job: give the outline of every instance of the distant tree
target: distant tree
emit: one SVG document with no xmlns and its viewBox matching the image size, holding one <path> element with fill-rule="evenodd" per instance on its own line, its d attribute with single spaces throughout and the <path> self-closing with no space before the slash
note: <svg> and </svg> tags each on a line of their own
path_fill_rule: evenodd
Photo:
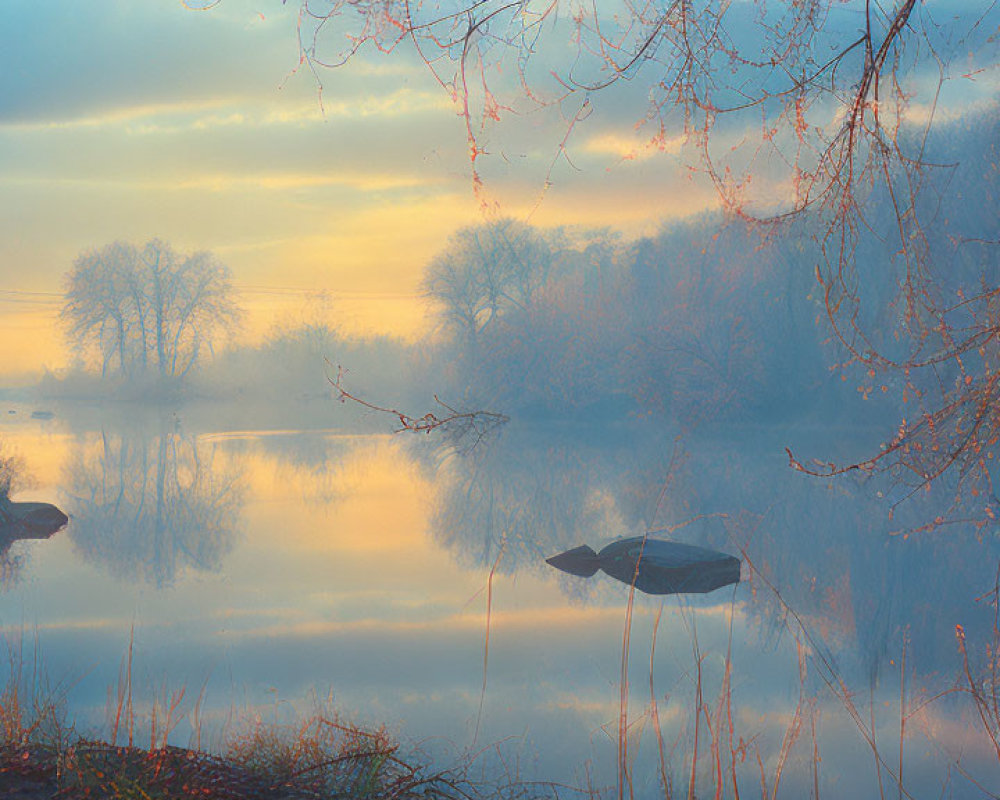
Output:
<svg viewBox="0 0 1000 800">
<path fill-rule="evenodd" d="M 559 179 L 560 161 L 572 168 L 575 139 L 597 126 L 635 142 L 636 152 L 675 154 L 675 143 L 686 142 L 688 165 L 705 173 L 725 210 L 753 223 L 775 223 L 808 211 L 814 217 L 822 258 L 805 268 L 818 275 L 836 335 L 855 357 L 877 368 L 894 366 L 871 345 L 853 310 L 866 297 L 865 283 L 873 272 L 889 271 L 900 288 L 897 298 L 917 345 L 937 329 L 942 311 L 934 295 L 935 263 L 926 251 L 926 226 L 935 211 L 918 203 L 938 165 L 925 155 L 926 133 L 947 120 L 943 95 L 948 83 L 994 80 L 996 67 L 994 35 L 999 11 L 994 2 L 961 3 L 945 14 L 938 4 L 913 0 L 854 3 L 820 0 L 802 2 L 653 0 L 617 4 L 475 0 L 412 2 L 405 0 L 299 0 L 298 29 L 301 59 L 321 82 L 323 68 L 339 67 L 365 54 L 418 58 L 453 102 L 465 135 L 474 191 L 484 203 L 482 170 L 491 158 L 508 160 L 509 146 L 496 140 L 497 127 L 521 115 L 552 119 L 551 162 L 543 183 L 545 190 Z M 870 229 L 872 200 L 892 207 L 892 225 L 880 230 L 900 253 L 895 262 L 872 264 L 854 259 L 855 245 Z"/>
<path fill-rule="evenodd" d="M 33 482 L 27 471 L 26 465 L 22 456 L 7 445 L 5 441 L 0 438 L 0 508 L 10 501 L 11 495 L 22 489 L 30 487 Z"/>
<path fill-rule="evenodd" d="M 536 229 L 509 219 L 503 219 L 484 225 L 464 228 L 451 237 L 448 247 L 428 265 L 423 285 L 428 295 L 440 303 L 442 316 L 447 326 L 474 340 L 506 312 L 516 309 L 525 310 L 545 281 L 552 255 L 552 246 Z"/>
<path fill-rule="evenodd" d="M 195 365 L 205 349 L 210 349 L 218 335 L 236 324 L 241 314 L 235 303 L 229 269 L 205 251 L 187 255 L 176 253 L 169 244 L 153 239 L 141 248 L 120 241 L 79 255 L 66 279 L 66 303 L 61 313 L 72 346 L 84 356 L 95 352 L 100 360 L 102 375 L 112 371 L 124 376 L 152 372 L 162 378 L 182 378 Z"/>
</svg>

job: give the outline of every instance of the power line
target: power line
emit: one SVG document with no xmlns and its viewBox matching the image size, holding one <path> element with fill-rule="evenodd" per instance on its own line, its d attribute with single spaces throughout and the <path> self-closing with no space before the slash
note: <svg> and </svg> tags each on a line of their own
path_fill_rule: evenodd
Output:
<svg viewBox="0 0 1000 800">
<path fill-rule="evenodd" d="M 423 293 L 417 292 L 357 290 L 332 290 L 246 284 L 238 284 L 234 287 L 239 294 L 260 294 L 267 295 L 313 297 L 321 298 L 325 296 L 332 300 L 340 298 L 413 298 L 421 297 Z"/>
<path fill-rule="evenodd" d="M 414 299 L 424 296 L 419 292 L 356 290 L 346 290 L 330 291 L 297 287 L 276 286 L 245 284 L 238 284 L 233 287 L 237 293 L 243 295 L 259 295 L 281 297 L 315 298 L 320 299 L 325 297 L 333 301 L 340 299 Z M 8 289 L 0 289 L 0 303 L 53 306 L 62 304 L 65 300 L 65 293 L 55 292 Z"/>
<path fill-rule="evenodd" d="M 60 297 L 59 298 L 64 297 L 64 294 L 60 292 L 50 292 L 34 291 L 10 289 L 0 289 L 0 294 L 24 296 Z"/>
<path fill-rule="evenodd" d="M 18 298 L 0 297 L 0 303 L 4 303 L 14 305 L 24 305 L 39 306 L 51 308 L 55 308 L 61 305 L 62 301 L 48 300 L 37 300 L 25 298 Z"/>
<path fill-rule="evenodd" d="M 53 307 L 62 304 L 64 296 L 60 293 L 22 290 L 0 289 L 0 302 L 4 303 L 20 305 L 35 305 Z"/>
</svg>

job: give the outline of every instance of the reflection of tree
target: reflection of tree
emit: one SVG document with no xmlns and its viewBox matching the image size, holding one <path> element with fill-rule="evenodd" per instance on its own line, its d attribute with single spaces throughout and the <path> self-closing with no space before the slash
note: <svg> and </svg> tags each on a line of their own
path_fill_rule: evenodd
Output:
<svg viewBox="0 0 1000 800">
<path fill-rule="evenodd" d="M 902 534 L 917 520 L 938 514 L 942 500 L 930 494 L 887 521 L 881 508 L 888 482 L 861 478 L 853 482 L 821 482 L 787 470 L 774 435 L 743 436 L 695 445 L 698 479 L 688 500 L 695 510 L 724 510 L 728 516 L 722 521 L 732 545 L 741 549 L 781 597 L 776 597 L 763 581 L 755 581 L 751 612 L 759 616 L 764 630 L 783 630 L 791 610 L 805 622 L 816 641 L 846 655 L 875 676 L 887 666 L 892 653 L 898 654 L 904 631 L 909 641 L 907 662 L 917 670 L 950 669 L 954 664 L 954 625 L 958 620 L 984 635 L 990 628 L 992 610 L 975 599 L 993 588 L 1000 549 L 996 536 L 976 536 L 974 532 L 909 536 Z M 868 434 L 864 429 L 817 429 L 809 448 L 831 452 L 851 452 L 863 448 Z M 805 432 L 790 435 L 800 441 L 808 437 Z"/>
<path fill-rule="evenodd" d="M 445 442 L 441 443 L 451 456 L 443 463 L 440 495 L 432 524 L 435 537 L 458 554 L 463 561 L 483 565 L 491 563 L 504 551 L 498 568 L 504 572 L 523 567 L 545 568 L 544 558 L 581 543 L 597 544 L 618 536 L 640 532 L 651 523 L 661 482 L 669 470 L 671 448 L 651 447 L 653 440 L 646 438 L 643 456 L 637 457 L 645 442 L 633 440 L 624 429 L 613 434 L 615 444 L 601 442 L 607 432 L 595 428 L 589 442 L 582 443 L 578 426 L 567 436 L 541 426 L 512 424 L 495 441 L 464 455 Z"/>
<path fill-rule="evenodd" d="M 163 430 L 160 435 L 148 438 L 102 432 L 98 446 L 91 452 L 81 446 L 68 469 L 67 485 L 73 500 L 73 523 L 71 535 L 76 547 L 88 560 L 104 563 L 118 577 L 140 577 L 159 586 L 169 584 L 183 569 L 216 570 L 232 546 L 242 497 L 236 476 L 215 471 L 194 437 L 184 437 L 174 430 Z"/>
<path fill-rule="evenodd" d="M 29 486 L 31 482 L 23 458 L 18 454 L 12 451 L 0 439 L 0 500 L 9 501 L 11 495 Z"/>
<path fill-rule="evenodd" d="M 620 425 L 613 431 L 594 426 L 590 436 L 579 424 L 564 433 L 512 424 L 500 439 L 469 457 L 452 456 L 445 463 L 433 526 L 434 536 L 464 560 L 486 568 L 501 554 L 499 570 L 546 569 L 543 558 L 584 543 L 596 548 L 613 539 L 651 529 L 665 530 L 660 536 L 714 548 L 750 559 L 742 574 L 752 585 L 738 594 L 763 633 L 783 631 L 790 610 L 805 622 L 817 642 L 877 675 L 908 630 L 909 662 L 916 669 L 946 669 L 954 664 L 954 624 L 961 621 L 970 637 L 989 634 L 993 609 L 975 599 L 993 589 L 1000 552 L 996 536 L 893 535 L 879 508 L 879 487 L 870 482 L 824 484 L 789 470 L 773 435 L 734 430 L 727 435 L 692 437 L 685 441 L 686 457 L 677 459 L 669 436 L 647 424 Z M 851 437 L 850 430 L 820 431 L 820 446 L 833 449 Z M 915 519 L 935 512 L 932 498 L 908 511 Z M 563 584 L 583 593 L 592 589 L 561 577 Z M 752 576 L 757 569 L 780 594 Z M 866 431 L 857 431 L 855 447 L 862 447 Z M 907 519 L 897 519 L 893 525 L 906 530 Z"/>
</svg>

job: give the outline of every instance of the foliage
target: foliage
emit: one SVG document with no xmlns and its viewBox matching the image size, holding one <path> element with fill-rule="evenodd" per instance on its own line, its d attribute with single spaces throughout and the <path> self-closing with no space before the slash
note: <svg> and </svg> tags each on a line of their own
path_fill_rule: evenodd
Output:
<svg viewBox="0 0 1000 800">
<path fill-rule="evenodd" d="M 790 452 L 792 466 L 814 475 L 883 474 L 895 481 L 892 510 L 902 501 L 936 489 L 952 502 L 921 526 L 928 530 L 950 524 L 970 525 L 978 531 L 994 528 L 997 508 L 994 452 L 1000 437 L 1000 384 L 997 371 L 1000 358 L 1000 288 L 997 284 L 997 240 L 983 238 L 983 226 L 998 217 L 997 188 L 1000 182 L 996 143 L 1000 117 L 994 109 L 971 120 L 968 128 L 944 130 L 927 138 L 927 156 L 954 164 L 938 181 L 927 184 L 921 201 L 926 214 L 935 213 L 935 229 L 920 234 L 928 259 L 940 266 L 929 289 L 934 311 L 919 325 L 902 306 L 870 341 L 871 360 L 852 356 L 847 361 L 864 367 L 864 377 L 857 389 L 866 396 L 895 390 L 899 420 L 874 456 L 852 461 L 826 459 L 813 465 L 802 463 Z M 869 246 L 859 251 L 859 258 L 879 260 L 909 269 L 892 241 L 880 243 L 882 250 Z M 860 323 L 872 320 L 872 310 L 856 302 L 853 313 Z M 878 226 L 893 224 L 892 214 L 884 210 Z"/>
<path fill-rule="evenodd" d="M 825 331 L 817 322 L 818 304 L 809 298 L 809 280 L 796 267 L 804 249 L 801 239 L 788 238 L 762 247 L 741 225 L 723 225 L 719 218 L 710 217 L 664 228 L 657 236 L 626 245 L 600 235 L 564 239 L 544 256 L 547 263 L 529 304 L 508 309 L 472 338 L 456 327 L 437 355 L 438 373 L 447 376 L 449 394 L 465 397 L 466 405 L 496 407 L 525 416 L 640 415 L 655 413 L 687 423 L 741 419 L 762 420 L 811 410 L 820 402 L 820 388 L 829 388 L 829 373 L 822 368 Z"/>
<path fill-rule="evenodd" d="M 935 162 L 924 153 L 925 134 L 939 121 L 938 106 L 948 81 L 973 81 L 996 66 L 990 54 L 996 11 L 990 3 L 963 7 L 945 19 L 929 4 L 905 0 L 856 8 L 829 0 L 788 3 L 705 1 L 627 3 L 617 11 L 586 4 L 490 0 L 462 3 L 359 2 L 301 0 L 299 35 L 302 58 L 322 80 L 318 68 L 340 66 L 362 52 L 415 53 L 452 99 L 465 125 L 474 186 L 481 191 L 480 168 L 489 131 L 509 118 L 550 109 L 560 112 L 564 134 L 553 136 L 554 163 L 571 159 L 573 137 L 593 119 L 602 122 L 602 106 L 610 106 L 615 128 L 635 122 L 647 152 L 672 151 L 675 140 L 687 141 L 694 164 L 709 177 L 725 210 L 746 220 L 771 224 L 807 211 L 814 217 L 822 257 L 816 265 L 827 308 L 843 344 L 865 361 L 879 361 L 852 311 L 873 271 L 896 269 L 894 264 L 871 265 L 854 257 L 857 241 L 869 228 L 872 199 L 891 204 L 894 224 L 883 229 L 899 251 L 902 279 L 897 299 L 917 339 L 931 333 L 940 310 L 932 290 L 938 269 L 926 249 L 925 214 L 917 202 Z M 624 102 L 630 108 L 623 116 L 615 104 Z"/>
</svg>

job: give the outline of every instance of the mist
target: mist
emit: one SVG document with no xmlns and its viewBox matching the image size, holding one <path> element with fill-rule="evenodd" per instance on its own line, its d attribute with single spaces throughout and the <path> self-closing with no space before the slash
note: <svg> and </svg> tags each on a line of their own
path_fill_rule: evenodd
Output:
<svg viewBox="0 0 1000 800">
<path fill-rule="evenodd" d="M 696 742 L 707 734 L 745 786 L 770 769 L 802 796 L 847 774 L 863 795 L 902 767 L 947 788 L 959 756 L 941 756 L 951 730 L 969 736 L 969 771 L 986 785 L 996 776 L 996 668 L 1000 501 L 995 490 L 998 407 L 998 113 L 995 104 L 977 106 L 928 130 L 901 123 L 898 138 L 922 158 L 852 198 L 856 215 L 838 229 L 821 201 L 762 221 L 743 206 L 702 203 L 700 185 L 676 202 L 685 209 L 642 227 L 623 223 L 612 196 L 586 195 L 589 213 L 552 219 L 482 202 L 487 214 L 460 214 L 401 173 L 358 190 L 386 201 L 377 232 L 351 233 L 390 267 L 357 292 L 337 277 L 362 258 L 347 232 L 317 244 L 308 289 L 292 280 L 305 235 L 269 236 L 265 244 L 211 239 L 206 220 L 155 235 L 145 226 L 93 230 L 91 243 L 64 258 L 61 291 L 12 290 L 45 304 L 67 357 L 26 385 L 0 386 L 0 618 L 6 635 L 32 628 L 51 671 L 88 670 L 65 694 L 86 730 L 100 735 L 125 648 L 141 645 L 135 684 L 147 693 L 145 725 L 156 730 L 151 696 L 170 681 L 207 687 L 207 731 L 224 739 L 223 719 L 239 706 L 252 718 L 322 693 L 359 724 L 391 727 L 436 763 L 492 752 L 482 772 L 494 777 L 523 756 L 528 779 L 610 787 L 630 746 L 637 797 L 658 796 L 661 782 L 711 781 L 715 765 Z M 637 537 L 696 545 L 740 560 L 740 582 L 703 594 L 654 596 L 606 576 L 566 575 L 545 562 L 558 552 Z M 279 191 L 293 209 L 330 188 L 304 179 Z M 260 249 L 282 253 L 289 272 L 258 284 Z M 26 503 L 55 508 L 59 524 L 24 526 Z M 201 725 L 190 717 L 163 741 L 186 747 Z M 784 186 L 769 171 L 757 201 Z M 379 323 L 373 331 L 353 316 L 362 304 Z M 254 135 L 292 122 L 260 117 Z M 401 264 L 418 278 L 403 286 L 393 271 Z M 349 120 L 361 141 L 367 116 Z"/>
</svg>

